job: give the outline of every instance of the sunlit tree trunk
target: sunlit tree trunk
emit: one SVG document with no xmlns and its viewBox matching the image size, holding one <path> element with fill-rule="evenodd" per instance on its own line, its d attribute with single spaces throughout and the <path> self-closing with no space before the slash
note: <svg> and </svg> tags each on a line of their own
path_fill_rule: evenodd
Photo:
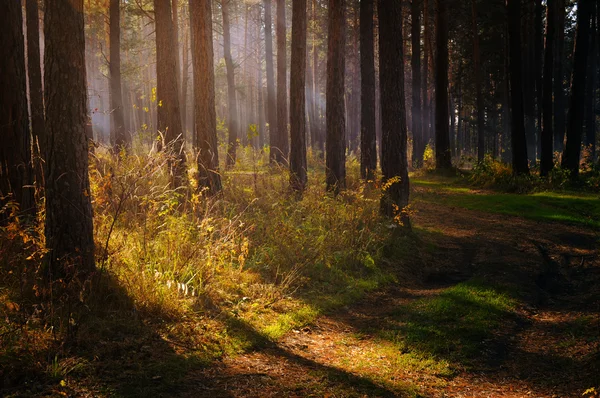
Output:
<svg viewBox="0 0 600 398">
<path fill-rule="evenodd" d="M 401 3 L 394 0 L 379 0 L 379 12 L 380 34 L 379 38 L 380 60 L 380 75 L 382 118 L 382 185 L 384 190 L 381 200 L 381 211 L 385 216 L 399 220 L 404 227 L 410 229 L 410 222 L 407 210 L 409 195 L 409 185 L 407 151 L 407 129 L 404 88 L 404 58 L 402 34 L 402 20 Z"/>
<path fill-rule="evenodd" d="M 277 18 L 276 25 L 277 47 L 277 126 L 276 133 L 278 137 L 278 143 L 277 150 L 275 154 L 276 160 L 279 164 L 285 162 L 289 154 L 288 123 L 287 81 L 287 68 L 286 64 L 287 60 L 286 52 L 286 31 L 285 0 L 277 0 Z"/>
<path fill-rule="evenodd" d="M 452 167 L 451 160 L 451 155 L 449 143 L 449 127 L 448 104 L 448 14 L 446 0 L 436 0 L 436 61 L 435 92 L 436 96 L 435 113 L 436 164 L 436 169 L 448 169 Z"/>
<path fill-rule="evenodd" d="M 46 124 L 47 139 L 45 157 L 45 203 L 46 209 L 45 230 L 48 266 L 47 270 L 50 280 L 66 275 L 75 276 L 69 270 L 72 266 L 75 273 L 87 274 L 95 268 L 92 209 L 88 171 L 88 141 L 85 131 L 87 121 L 84 25 L 83 0 L 46 0 L 45 7 L 44 33 L 45 37 L 45 84 Z"/>
<path fill-rule="evenodd" d="M 412 124 L 411 128 L 412 132 L 413 140 L 412 163 L 414 167 L 420 167 L 422 164 L 422 148 L 423 146 L 421 110 L 421 42 L 421 21 L 420 17 L 421 9 L 421 0 L 412 0 L 411 5 L 411 48 L 412 90 Z"/>
<path fill-rule="evenodd" d="M 292 15 L 292 27 L 290 96 L 290 126 L 291 130 L 290 165 L 290 184 L 293 190 L 300 192 L 304 191 L 307 181 L 306 135 L 305 89 L 306 77 L 306 60 L 307 50 L 306 46 L 307 36 L 307 7 L 306 0 L 296 0 L 293 2 Z"/>
<path fill-rule="evenodd" d="M 326 179 L 327 189 L 337 194 L 340 190 L 345 188 L 346 178 L 345 155 L 345 117 L 344 94 L 346 28 L 345 13 L 345 0 L 329 0 L 328 19 L 328 47 L 326 101 Z"/>
<path fill-rule="evenodd" d="M 431 51 L 431 44 L 429 38 L 430 23 L 429 18 L 429 9 L 428 0 L 423 0 L 424 18 L 423 16 L 424 32 L 424 36 L 423 40 L 424 44 L 423 60 L 422 87 L 423 92 L 422 97 L 423 104 L 422 107 L 422 120 L 421 124 L 423 140 L 423 151 L 428 143 L 431 135 L 430 132 L 430 117 L 429 94 L 429 55 Z M 423 154 L 418 154 L 422 158 Z"/>
<path fill-rule="evenodd" d="M 360 47 L 361 69 L 361 178 L 370 181 L 374 179 L 377 163 L 376 133 L 375 118 L 375 68 L 374 45 L 374 0 L 361 0 L 360 5 Z"/>
<path fill-rule="evenodd" d="M 236 161 L 236 156 L 237 142 L 239 135 L 238 117 L 236 96 L 235 77 L 234 66 L 231 51 L 231 45 L 229 9 L 231 0 L 224 0 L 222 3 L 223 30 L 224 56 L 226 68 L 227 80 L 228 116 L 228 143 L 226 163 L 227 167 L 232 167 Z"/>
<path fill-rule="evenodd" d="M 521 7 L 520 0 L 507 0 L 510 70 L 511 102 L 512 158 L 513 172 L 517 174 L 528 174 L 529 172 L 527 153 L 527 145 L 525 136 L 523 102 L 523 88 L 521 64 L 521 41 L 520 37 Z"/>
<path fill-rule="evenodd" d="M 273 56 L 272 23 L 272 0 L 264 0 L 265 16 L 265 42 L 266 64 L 267 96 L 267 103 L 266 107 L 267 111 L 267 120 L 269 127 L 270 162 L 274 162 L 277 160 L 276 155 L 279 151 L 279 145 L 277 131 L 277 105 L 275 87 Z"/>
<path fill-rule="evenodd" d="M 563 152 L 562 161 L 562 167 L 570 171 L 571 177 L 576 178 L 579 172 L 579 167 L 585 98 L 585 91 L 587 72 L 587 66 L 590 38 L 590 20 L 593 4 L 593 0 L 580 0 L 578 3 L 577 16 L 577 24 L 576 41 L 573 58 L 573 70 L 571 82 L 571 92 L 568 117 L 566 146 Z"/>
<path fill-rule="evenodd" d="M 127 145 L 127 141 L 125 131 L 125 123 L 122 97 L 121 76 L 120 39 L 121 34 L 120 29 L 120 0 L 110 0 L 109 15 L 110 13 L 110 60 L 109 64 L 110 78 L 110 85 L 111 113 L 112 119 L 111 144 L 116 152 Z"/>
</svg>

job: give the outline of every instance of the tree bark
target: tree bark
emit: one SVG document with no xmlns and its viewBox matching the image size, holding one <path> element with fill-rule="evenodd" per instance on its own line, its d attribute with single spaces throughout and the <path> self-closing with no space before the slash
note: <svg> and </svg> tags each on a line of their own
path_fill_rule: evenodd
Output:
<svg viewBox="0 0 600 398">
<path fill-rule="evenodd" d="M 511 120 L 512 158 L 513 172 L 516 174 L 529 174 L 528 160 L 527 155 L 527 145 L 525 136 L 523 102 L 523 88 L 521 64 L 520 27 L 521 19 L 520 0 L 507 0 L 507 7 L 509 44 L 511 99 L 511 112 L 512 116 Z"/>
<path fill-rule="evenodd" d="M 198 163 L 198 187 L 207 189 L 209 194 L 217 194 L 222 188 L 219 167 L 216 121 L 213 41 L 212 28 L 212 10 L 211 1 L 203 0 L 190 0 L 189 9 L 192 40 L 192 53 L 194 88 L 194 117 L 197 148 L 199 152 L 197 159 Z"/>
<path fill-rule="evenodd" d="M 381 102 L 382 112 L 382 185 L 384 189 L 380 204 L 382 214 L 399 221 L 403 227 L 410 229 L 410 222 L 407 210 L 409 195 L 409 185 L 407 153 L 407 129 L 404 87 L 404 60 L 401 3 L 394 0 L 379 0 L 379 12 L 380 34 L 379 38 Z"/>
<path fill-rule="evenodd" d="M 482 162 L 484 160 L 485 150 L 485 127 L 484 108 L 482 88 L 482 81 L 481 60 L 479 40 L 479 31 L 477 19 L 477 13 L 476 0 L 472 0 L 471 6 L 472 10 L 472 23 L 473 45 L 474 70 L 475 76 L 476 99 L 477 113 L 477 126 L 478 148 L 478 162 Z"/>
<path fill-rule="evenodd" d="M 287 59 L 286 52 L 286 33 L 285 0 L 277 0 L 277 18 L 276 25 L 277 47 L 277 126 L 276 133 L 278 137 L 277 141 L 278 143 L 277 150 L 275 154 L 276 161 L 279 163 L 284 163 L 289 155 L 288 122 L 287 85 L 287 68 L 286 63 Z"/>
<path fill-rule="evenodd" d="M 182 62 L 181 91 L 180 102 L 182 122 L 183 131 L 187 133 L 189 128 L 187 113 L 187 102 L 189 79 L 189 54 L 190 48 L 189 37 L 190 27 L 186 24 L 184 18 L 183 33 Z M 196 139 L 196 134 L 192 134 L 192 146 L 196 149 L 198 146 Z"/>
<path fill-rule="evenodd" d="M 183 150 L 183 143 L 184 139 L 182 130 L 176 67 L 176 54 L 173 50 L 174 43 L 170 0 L 154 0 L 155 11 L 156 33 L 157 78 L 158 130 L 164 134 L 165 143 L 172 152 L 172 158 L 170 162 L 171 183 L 174 188 L 182 186 L 185 179 L 185 154 Z"/>
<path fill-rule="evenodd" d="M 430 28 L 428 0 L 423 0 L 424 18 L 423 16 L 424 32 L 424 36 L 423 40 L 424 44 L 423 61 L 423 71 L 422 76 L 423 80 L 422 87 L 423 92 L 422 97 L 423 104 L 422 107 L 422 120 L 421 125 L 423 140 L 423 144 L 422 148 L 423 152 L 428 144 L 431 137 L 430 126 L 429 86 L 429 55 L 431 51 L 430 34 L 429 35 Z M 420 153 L 418 157 L 423 158 L 423 153 Z"/>
<path fill-rule="evenodd" d="M 272 0 L 264 0 L 265 16 L 265 42 L 266 64 L 267 96 L 267 120 L 269 127 L 270 163 L 276 162 L 276 155 L 279 151 L 278 147 L 279 147 L 277 131 L 277 107 L 275 87 L 274 76 L 273 53 L 272 26 Z"/>
<path fill-rule="evenodd" d="M 420 16 L 421 0 L 412 0 L 411 5 L 411 43 L 412 47 L 411 51 L 412 87 L 412 132 L 413 140 L 412 163 L 414 167 L 422 167 L 422 161 L 423 133 L 421 114 L 421 52 L 420 35 L 421 27 Z"/>
<path fill-rule="evenodd" d="M 563 65 L 565 57 L 565 17 L 566 13 L 565 6 L 565 0 L 555 0 L 557 21 L 556 30 L 556 50 L 554 66 L 554 150 L 562 153 L 564 142 L 566 126 L 565 96 L 564 79 L 565 75 Z"/>
<path fill-rule="evenodd" d="M 307 29 L 307 7 L 306 0 L 296 0 L 293 2 L 292 15 L 292 31 L 290 97 L 290 125 L 291 129 L 290 172 L 290 182 L 291 188 L 297 192 L 303 192 L 306 186 L 307 179 L 306 137 L 305 86 L 306 81 Z"/>
<path fill-rule="evenodd" d="M 109 64 L 110 80 L 110 90 L 112 125 L 111 144 L 115 152 L 117 153 L 128 144 L 126 137 L 121 82 L 121 68 L 120 45 L 120 0 L 110 0 L 109 15 L 110 13 L 110 26 L 109 31 L 110 43 L 110 60 Z"/>
<path fill-rule="evenodd" d="M 446 0 L 436 0 L 436 74 L 435 81 L 436 85 L 435 89 L 436 99 L 435 109 L 436 169 L 449 169 L 452 167 L 449 141 L 448 88 L 448 13 Z"/>
<path fill-rule="evenodd" d="M 374 178 L 377 165 L 376 133 L 375 118 L 375 67 L 374 44 L 374 21 L 373 23 L 374 4 L 374 0 L 361 0 L 360 5 L 360 47 L 361 69 L 361 178 L 371 182 Z"/>
<path fill-rule="evenodd" d="M 47 275 L 51 281 L 60 276 L 74 276 L 78 274 L 88 274 L 95 269 L 94 254 L 93 221 L 88 170 L 88 141 L 85 130 L 87 121 L 84 24 L 83 0 L 46 0 L 44 25 L 45 47 L 44 67 L 47 140 L 45 146 L 45 199 L 46 213 L 45 226 L 46 246 L 48 250 L 47 261 Z"/>
<path fill-rule="evenodd" d="M 236 154 L 238 135 L 238 118 L 235 83 L 235 75 L 233 61 L 231 53 L 231 44 L 230 29 L 229 12 L 230 0 L 223 0 L 222 5 L 223 30 L 224 50 L 224 56 L 226 67 L 228 94 L 228 143 L 226 163 L 226 167 L 232 167 L 236 161 Z"/>
<path fill-rule="evenodd" d="M 562 167 L 570 172 L 572 178 L 576 178 L 579 173 L 579 164 L 581 148 L 582 129 L 585 98 L 585 91 L 590 34 L 590 20 L 592 8 L 592 0 L 580 0 L 578 3 L 576 40 L 573 58 L 573 68 L 571 84 L 571 92 L 567 126 L 567 136 L 566 143 L 562 158 Z"/>
<path fill-rule="evenodd" d="M 346 178 L 345 155 L 345 115 L 344 96 L 346 27 L 345 12 L 345 0 L 329 0 L 328 17 L 328 47 L 326 101 L 326 180 L 327 190 L 337 194 L 340 190 L 345 188 Z"/>
<path fill-rule="evenodd" d="M 0 211 L 9 202 L 13 201 L 17 203 L 21 212 L 29 212 L 33 210 L 33 191 L 25 186 L 31 185 L 31 155 L 26 86 L 25 54 L 21 3 L 17 1 L 0 2 L 0 24 L 2 31 L 0 38 Z M 10 208 L 5 212 L 0 213 L 0 222 L 10 217 Z"/>
<path fill-rule="evenodd" d="M 553 112 L 553 76 L 554 62 L 553 58 L 556 18 L 554 0 L 547 0 L 546 24 L 543 81 L 542 96 L 543 94 L 543 123 L 541 137 L 541 155 L 540 172 L 541 176 L 547 176 L 553 167 Z"/>
<path fill-rule="evenodd" d="M 584 145 L 590 152 L 591 161 L 595 163 L 596 153 L 596 99 L 595 92 L 597 88 L 596 82 L 597 68 L 597 51 L 596 32 L 597 26 L 595 8 L 591 18 L 592 19 L 590 41 L 590 53 L 588 61 L 588 75 L 585 99 L 586 97 L 585 112 L 585 126 Z M 593 7 L 597 7 L 597 3 Z"/>
</svg>

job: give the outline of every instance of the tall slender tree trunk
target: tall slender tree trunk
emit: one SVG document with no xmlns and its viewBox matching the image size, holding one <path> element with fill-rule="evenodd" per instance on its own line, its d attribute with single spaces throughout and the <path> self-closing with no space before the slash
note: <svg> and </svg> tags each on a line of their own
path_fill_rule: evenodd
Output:
<svg viewBox="0 0 600 398">
<path fill-rule="evenodd" d="M 312 69 L 313 73 L 313 92 L 314 100 L 313 105 L 314 123 L 311 127 L 311 132 L 314 131 L 312 143 L 315 148 L 320 151 L 321 156 L 324 156 L 324 145 L 325 141 L 322 129 L 321 114 L 320 110 L 322 108 L 320 104 L 321 99 L 319 87 L 318 74 L 319 69 L 318 66 L 318 51 L 316 27 L 318 23 L 317 10 L 317 0 L 313 0 L 312 10 L 313 12 L 313 23 L 315 27 L 313 31 L 312 61 L 313 65 Z"/>
<path fill-rule="evenodd" d="M 212 26 L 212 8 L 210 1 L 200 0 L 190 0 L 189 6 L 191 35 L 192 35 L 192 53 L 194 88 L 195 128 L 197 148 L 199 152 L 197 159 L 198 163 L 198 187 L 207 189 L 210 194 L 215 194 L 221 190 L 221 180 L 219 170 L 219 164 L 216 125 L 215 91 L 214 72 L 214 60 Z"/>
<path fill-rule="evenodd" d="M 592 162 L 594 162 L 596 157 L 596 99 L 595 92 L 597 88 L 596 80 L 597 70 L 597 50 L 596 33 L 597 25 L 595 9 L 598 5 L 594 3 L 593 8 L 594 8 L 591 19 L 590 52 L 588 62 L 588 75 L 585 99 L 586 97 L 585 112 L 585 127 L 584 144 L 590 152 Z"/>
<path fill-rule="evenodd" d="M 521 64 L 521 48 L 520 27 L 521 19 L 520 0 L 507 0 L 510 70 L 511 99 L 512 116 L 511 121 L 512 139 L 512 158 L 513 172 L 517 174 L 529 174 L 528 160 L 527 155 L 527 144 L 525 136 L 523 101 L 523 88 Z"/>
<path fill-rule="evenodd" d="M 402 4 L 394 0 L 379 0 L 379 11 L 380 33 L 379 39 L 380 59 L 380 75 L 382 118 L 382 183 L 384 190 L 380 203 L 382 215 L 399 220 L 404 227 L 410 229 L 410 222 L 407 210 L 409 195 L 409 185 L 407 151 L 407 129 L 404 87 L 404 56 L 402 34 Z"/>
<path fill-rule="evenodd" d="M 553 167 L 553 110 L 553 76 L 554 62 L 553 58 L 556 18 L 554 0 L 547 0 L 545 43 L 543 79 L 543 123 L 541 137 L 541 155 L 540 174 L 546 177 Z"/>
<path fill-rule="evenodd" d="M 345 12 L 345 0 L 329 0 L 328 14 L 328 47 L 327 70 L 326 105 L 326 178 L 327 190 L 336 193 L 345 188 L 346 178 L 345 155 L 345 115 L 344 96 L 346 27 Z"/>
<path fill-rule="evenodd" d="M 172 50 L 174 42 L 170 0 L 154 0 L 156 29 L 157 84 L 158 122 L 158 130 L 164 135 L 165 143 L 172 152 L 172 158 L 169 163 L 171 178 L 171 183 L 174 188 L 183 186 L 185 178 L 185 154 L 183 150 L 183 132 L 181 121 L 179 98 L 179 88 L 177 83 L 176 62 L 176 53 Z"/>
<path fill-rule="evenodd" d="M 485 130 L 484 107 L 482 88 L 482 79 L 481 60 L 479 40 L 479 31 L 477 19 L 477 11 L 476 0 L 472 0 L 471 4 L 472 12 L 472 24 L 473 46 L 473 53 L 476 94 L 477 118 L 478 162 L 482 162 L 484 160 L 485 150 Z"/>
<path fill-rule="evenodd" d="M 286 51 L 286 28 L 285 5 L 285 0 L 277 0 L 277 18 L 276 25 L 277 47 L 277 126 L 276 133 L 278 137 L 278 142 L 277 151 L 275 155 L 278 163 L 284 163 L 289 155 L 288 122 L 287 84 L 287 68 L 286 64 L 287 60 Z"/>
<path fill-rule="evenodd" d="M 590 34 L 590 19 L 593 5 L 592 0 L 581 0 L 578 2 L 577 17 L 577 25 L 576 40 L 573 58 L 573 70 L 571 84 L 571 92 L 567 128 L 567 136 L 566 143 L 562 158 L 562 167 L 570 171 L 572 178 L 576 178 L 579 173 L 579 164 L 581 148 L 582 129 L 584 113 L 585 95 L 585 91 Z"/>
<path fill-rule="evenodd" d="M 422 167 L 422 161 L 423 133 L 421 111 L 421 60 L 420 35 L 421 27 L 420 16 L 421 0 L 412 0 L 411 5 L 411 40 L 412 48 L 411 52 L 412 86 L 412 127 L 411 127 L 413 139 L 412 163 L 414 167 Z"/>
<path fill-rule="evenodd" d="M 290 85 L 290 121 L 291 133 L 290 168 L 290 184 L 293 190 L 300 192 L 304 191 L 307 181 L 306 135 L 305 90 L 307 45 L 306 47 L 307 35 L 307 7 L 306 0 L 296 0 L 293 3 L 292 18 L 291 76 Z"/>
<path fill-rule="evenodd" d="M 272 21 L 272 0 L 264 0 L 265 16 L 265 41 L 266 63 L 267 95 L 267 121 L 269 125 L 270 162 L 272 163 L 277 161 L 276 154 L 279 153 L 279 145 L 277 131 L 277 105 L 275 87 L 273 59 Z"/>
<path fill-rule="evenodd" d="M 112 121 L 111 144 L 116 152 L 127 145 L 127 141 L 125 131 L 125 123 L 122 97 L 121 76 L 120 39 L 120 0 L 110 0 L 109 15 L 110 13 L 110 60 L 109 64 L 110 78 L 110 92 Z"/>
<path fill-rule="evenodd" d="M 229 16 L 229 9 L 231 0 L 224 0 L 222 4 L 223 32 L 224 46 L 224 55 L 226 67 L 227 80 L 228 92 L 227 90 L 228 104 L 228 145 L 226 163 L 227 167 L 232 167 L 236 161 L 236 156 L 237 142 L 239 135 L 238 117 L 236 96 L 235 77 L 234 66 L 231 51 L 230 21 Z"/>
<path fill-rule="evenodd" d="M 374 179 L 377 163 L 377 156 L 375 122 L 375 67 L 374 44 L 374 23 L 373 19 L 374 7 L 374 0 L 361 0 L 360 5 L 360 47 L 361 69 L 361 177 L 369 181 Z"/>
<path fill-rule="evenodd" d="M 189 123 L 188 125 L 187 110 L 188 103 L 187 103 L 189 79 L 189 53 L 190 49 L 189 36 L 190 29 L 184 18 L 183 29 L 183 36 L 182 59 L 181 93 L 180 101 L 183 129 L 187 134 Z M 192 147 L 197 148 L 196 135 L 192 133 Z"/>
<path fill-rule="evenodd" d="M 33 192 L 29 187 L 32 181 L 31 164 L 31 152 L 27 101 L 25 56 L 21 2 L 16 1 L 0 2 L 0 24 L 2 31 L 0 38 L 0 210 L 10 201 L 15 201 L 19 206 L 20 211 L 29 212 L 33 209 Z M 6 213 L 0 213 L 0 223 L 10 216 L 10 210 Z"/>
<path fill-rule="evenodd" d="M 556 53 L 554 59 L 554 151 L 562 152 L 564 143 L 566 126 L 565 94 L 564 81 L 564 69 L 563 65 L 565 57 L 565 17 L 566 13 L 565 6 L 565 0 L 555 0 L 557 22 L 556 29 Z"/>
<path fill-rule="evenodd" d="M 257 86 L 258 96 L 257 100 L 258 114 L 258 146 L 262 152 L 265 142 L 265 129 L 266 131 L 264 108 L 264 95 L 262 58 L 261 37 L 261 11 L 260 7 L 257 7 L 258 23 L 256 24 L 257 30 L 256 50 L 257 52 L 256 56 L 257 68 Z"/>
<path fill-rule="evenodd" d="M 424 18 L 423 16 L 424 32 L 424 36 L 423 40 L 424 44 L 423 61 L 423 72 L 422 76 L 423 80 L 422 87 L 423 92 L 422 99 L 423 103 L 422 110 L 422 120 L 421 124 L 423 140 L 423 151 L 425 150 L 425 146 L 429 143 L 430 135 L 430 121 L 429 90 L 429 57 L 431 44 L 429 38 L 430 34 L 429 7 L 428 0 L 423 0 Z M 422 160 L 423 154 L 419 153 L 419 156 Z"/>
<path fill-rule="evenodd" d="M 46 246 L 48 250 L 47 261 L 47 275 L 51 281 L 60 276 L 74 276 L 79 273 L 85 275 L 95 269 L 92 208 L 88 172 L 88 141 L 85 130 L 87 121 L 84 22 L 83 0 L 46 0 L 45 5 L 44 35 L 45 39 L 45 84 L 46 124 L 47 139 L 45 157 L 45 201 L 46 213 L 45 226 Z M 74 272 L 68 271 L 73 267 Z"/>
<path fill-rule="evenodd" d="M 448 86 L 448 14 L 446 0 L 436 0 L 436 74 L 435 81 L 436 85 L 435 90 L 436 97 L 435 112 L 436 164 L 436 169 L 449 169 L 452 167 L 451 160 L 451 155 L 449 143 Z"/>
<path fill-rule="evenodd" d="M 544 8 L 542 4 L 542 0 L 534 0 L 535 4 L 534 27 L 535 31 L 534 54 L 535 87 L 536 119 L 536 137 L 537 139 L 535 147 L 537 156 L 541 157 L 542 126 L 543 102 L 543 73 L 544 41 L 544 37 L 543 14 Z"/>
</svg>

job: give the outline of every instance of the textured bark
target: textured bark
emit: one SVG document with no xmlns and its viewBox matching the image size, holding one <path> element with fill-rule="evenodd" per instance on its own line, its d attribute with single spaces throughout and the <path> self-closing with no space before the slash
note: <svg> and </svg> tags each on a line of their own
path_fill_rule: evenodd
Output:
<svg viewBox="0 0 600 398">
<path fill-rule="evenodd" d="M 176 68 L 176 54 L 173 50 L 174 43 L 170 0 L 154 0 L 156 29 L 157 84 L 158 120 L 158 129 L 164 136 L 165 142 L 171 151 L 173 156 L 170 162 L 171 183 L 174 188 L 180 187 L 185 181 L 185 155 L 183 149 L 184 138 L 182 129 Z"/>
<path fill-rule="evenodd" d="M 307 8 L 306 0 L 295 0 L 293 3 L 292 14 L 292 27 L 290 95 L 290 133 L 291 138 L 290 159 L 290 184 L 293 190 L 301 192 L 306 188 L 307 178 L 306 137 L 305 87 L 306 83 L 307 27 Z"/>
<path fill-rule="evenodd" d="M 596 32 L 597 26 L 595 10 L 598 4 L 594 4 L 593 9 L 591 30 L 590 41 L 590 53 L 588 59 L 588 75 L 586 87 L 585 104 L 585 125 L 584 144 L 590 152 L 592 162 L 595 161 L 596 155 L 596 98 L 595 94 L 597 87 L 596 74 L 597 76 L 597 51 Z"/>
<path fill-rule="evenodd" d="M 362 0 L 360 3 L 360 51 L 361 73 L 361 178 L 370 181 L 374 179 L 377 165 L 376 131 L 375 120 L 375 67 L 374 44 L 374 24 L 373 20 L 374 8 L 374 0 Z"/>
<path fill-rule="evenodd" d="M 479 31 L 477 19 L 477 13 L 476 0 L 472 0 L 471 9 L 472 7 L 472 24 L 473 46 L 473 53 L 476 94 L 477 118 L 478 159 L 481 163 L 484 159 L 485 151 L 485 130 L 484 107 L 482 88 L 482 82 L 481 59 L 479 41 Z"/>
<path fill-rule="evenodd" d="M 584 113 L 585 93 L 590 34 L 590 20 L 593 3 L 592 0 L 580 0 L 578 3 L 577 18 L 577 26 L 576 41 L 573 58 L 573 68 L 571 84 L 571 91 L 567 127 L 567 136 L 566 143 L 562 158 L 562 167 L 570 171 L 571 177 L 576 178 L 579 172 L 579 164 L 581 148 L 582 129 Z"/>
<path fill-rule="evenodd" d="M 521 64 L 520 27 L 521 18 L 520 15 L 520 0 L 507 0 L 508 31 L 509 37 L 510 79 L 511 91 L 510 95 L 511 107 L 511 124 L 512 158 L 513 172 L 517 174 L 528 174 L 529 172 L 527 153 L 527 145 L 525 135 L 523 101 L 523 88 Z"/>
<path fill-rule="evenodd" d="M 181 92 L 180 103 L 183 130 L 187 132 L 189 127 L 187 116 L 187 102 L 189 79 L 189 50 L 190 52 L 189 33 L 190 29 L 185 22 L 185 17 L 183 27 L 184 31 L 183 35 L 182 60 Z M 194 148 L 197 148 L 196 134 L 192 134 L 192 143 Z"/>
<path fill-rule="evenodd" d="M 39 15 L 38 0 L 26 0 L 27 52 L 27 69 L 29 81 L 29 97 L 31 112 L 31 119 L 32 135 L 34 139 L 34 153 L 38 155 L 42 154 L 44 150 L 41 145 L 45 142 L 45 134 L 44 111 L 40 52 L 39 21 Z M 42 183 L 40 175 L 37 175 L 38 185 Z M 36 172 L 43 167 L 38 167 L 38 162 L 36 162 Z"/>
<path fill-rule="evenodd" d="M 535 31 L 534 54 L 535 88 L 536 118 L 537 122 L 536 135 L 537 141 L 535 147 L 537 155 L 538 153 L 541 157 L 541 142 L 542 128 L 543 94 L 543 76 L 542 72 L 543 68 L 544 44 L 544 37 L 543 14 L 544 8 L 542 4 L 542 0 L 534 0 L 535 4 L 534 27 Z"/>
<path fill-rule="evenodd" d="M 29 211 L 33 209 L 33 199 L 32 190 L 24 187 L 31 183 L 31 159 L 26 87 L 26 77 L 22 12 L 21 3 L 17 1 L 0 2 L 0 24 L 2 31 L 0 38 L 0 211 L 8 201 L 14 201 L 18 204 L 21 211 Z M 0 222 L 9 216 L 10 210 L 5 213 L 0 213 Z"/>
<path fill-rule="evenodd" d="M 556 30 L 556 50 L 554 66 L 554 150 L 562 152 L 564 143 L 566 124 L 566 108 L 565 86 L 564 82 L 565 78 L 565 74 L 563 65 L 565 57 L 565 0 L 555 0 L 557 21 Z"/>
<path fill-rule="evenodd" d="M 312 83 L 314 100 L 313 102 L 311 124 L 312 144 L 315 149 L 319 150 L 321 157 L 324 153 L 324 139 L 322 129 L 322 123 L 320 117 L 320 94 L 318 80 L 319 73 L 318 62 L 318 55 L 317 36 L 316 29 L 313 29 L 312 65 L 312 73 L 313 79 Z M 316 27 L 318 23 L 317 10 L 317 0 L 313 0 L 312 9 L 313 24 Z"/>
<path fill-rule="evenodd" d="M 87 121 L 84 25 L 83 0 L 46 0 L 44 26 L 45 44 L 44 75 L 45 81 L 46 127 L 47 137 L 45 156 L 45 198 L 46 213 L 45 228 L 46 244 L 48 251 L 48 276 L 52 279 L 58 276 L 89 273 L 95 268 L 92 209 L 88 171 L 88 142 L 85 131 Z"/>
<path fill-rule="evenodd" d="M 275 158 L 278 163 L 285 162 L 289 154 L 288 123 L 287 85 L 286 48 L 286 30 L 285 7 L 285 0 L 277 0 L 277 20 L 276 25 L 277 47 L 277 127 L 276 132 L 278 146 L 275 154 Z"/>
<path fill-rule="evenodd" d="M 222 4 L 223 31 L 224 49 L 224 56 L 226 67 L 227 80 L 228 116 L 228 143 L 226 163 L 227 167 L 232 167 L 236 161 L 236 153 L 239 127 L 238 124 L 238 117 L 236 95 L 234 67 L 231 52 L 230 23 L 229 18 L 229 12 L 230 0 L 224 0 Z"/>
<path fill-rule="evenodd" d="M 345 0 L 329 0 L 328 17 L 328 43 L 327 66 L 326 109 L 326 178 L 327 190 L 336 193 L 345 188 L 346 177 L 345 156 L 345 117 L 344 94 L 346 28 L 345 13 Z"/>
<path fill-rule="evenodd" d="M 381 200 L 381 211 L 385 216 L 399 220 L 404 227 L 410 229 L 410 221 L 406 209 L 408 205 L 409 193 L 409 185 L 407 153 L 407 129 L 404 87 L 404 72 L 401 3 L 394 0 L 379 0 L 379 12 L 380 34 L 379 38 L 382 127 L 382 183 L 384 190 Z"/>
<path fill-rule="evenodd" d="M 123 106 L 121 80 L 120 34 L 120 0 L 110 0 L 109 14 L 110 16 L 110 26 L 109 31 L 110 41 L 110 60 L 109 64 L 110 82 L 111 115 L 112 117 L 111 144 L 116 152 L 117 152 L 127 144 Z"/>
<path fill-rule="evenodd" d="M 220 191 L 222 187 L 219 171 L 216 120 L 214 69 L 214 60 L 212 26 L 212 17 L 211 0 L 190 0 L 189 6 L 190 18 L 190 25 L 193 45 L 192 52 L 194 87 L 194 118 L 198 156 L 198 187 L 208 189 L 209 194 L 214 194 Z"/>
<path fill-rule="evenodd" d="M 435 113 L 435 135 L 436 143 L 435 147 L 436 157 L 436 169 L 448 169 L 452 167 L 449 140 L 448 89 L 448 13 L 446 0 L 436 0 L 436 21 L 435 25 L 436 37 L 436 61 L 435 92 L 436 96 Z"/>
<path fill-rule="evenodd" d="M 412 0 L 411 5 L 411 47 L 412 91 L 412 125 L 411 127 L 413 139 L 412 163 L 414 167 L 420 167 L 422 164 L 422 154 L 424 145 L 422 132 L 421 107 L 421 52 L 420 35 L 421 27 L 420 16 L 421 0 Z"/>
<path fill-rule="evenodd" d="M 543 123 L 541 137 L 541 154 L 540 175 L 545 176 L 553 169 L 553 86 L 553 65 L 555 29 L 556 20 L 554 0 L 547 0 L 545 43 L 543 79 L 543 101 L 542 105 L 543 109 Z"/>
<path fill-rule="evenodd" d="M 273 53 L 272 26 L 272 0 L 264 0 L 265 16 L 265 42 L 266 64 L 267 96 L 267 103 L 266 107 L 267 113 L 267 121 L 269 128 L 270 162 L 276 162 L 276 154 L 280 151 L 276 148 L 279 148 L 277 130 L 277 107 L 275 87 L 274 76 Z"/>
<path fill-rule="evenodd" d="M 424 36 L 423 41 L 424 43 L 422 83 L 422 115 L 422 120 L 421 124 L 423 140 L 423 152 L 431 137 L 430 124 L 429 87 L 429 55 L 431 51 L 430 34 L 429 35 L 430 28 L 428 0 L 423 0 L 424 16 L 423 20 L 424 28 Z M 423 159 L 423 154 L 419 152 L 419 157 Z"/>
</svg>

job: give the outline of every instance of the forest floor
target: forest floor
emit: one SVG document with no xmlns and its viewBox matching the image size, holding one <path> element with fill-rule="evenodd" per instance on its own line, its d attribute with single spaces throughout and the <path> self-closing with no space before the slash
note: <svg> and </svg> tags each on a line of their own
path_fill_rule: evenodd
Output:
<svg viewBox="0 0 600 398">
<path fill-rule="evenodd" d="M 395 280 L 365 294 L 359 301 L 324 311 L 317 317 L 275 339 L 268 338 L 249 323 L 234 317 L 225 321 L 251 344 L 236 352 L 225 353 L 215 360 L 194 360 L 190 348 L 153 333 L 139 337 L 125 337 L 109 349 L 115 352 L 114 360 L 103 360 L 93 372 L 83 372 L 79 381 L 76 361 L 70 369 L 57 369 L 57 374 L 69 382 L 45 392 L 51 396 L 316 397 L 360 397 L 383 396 L 432 397 L 581 397 L 587 389 L 600 387 L 600 258 L 598 252 L 600 239 L 600 204 L 597 195 L 559 194 L 512 195 L 472 188 L 449 179 L 431 176 L 412 179 L 412 236 L 407 240 L 408 254 L 384 264 Z M 12 390 L 15 396 L 34 394 L 25 388 Z"/>
</svg>

